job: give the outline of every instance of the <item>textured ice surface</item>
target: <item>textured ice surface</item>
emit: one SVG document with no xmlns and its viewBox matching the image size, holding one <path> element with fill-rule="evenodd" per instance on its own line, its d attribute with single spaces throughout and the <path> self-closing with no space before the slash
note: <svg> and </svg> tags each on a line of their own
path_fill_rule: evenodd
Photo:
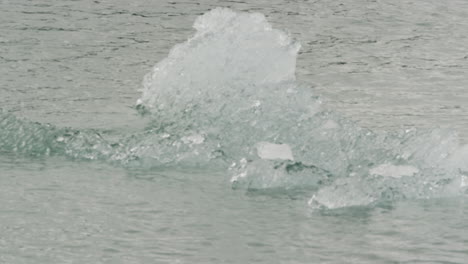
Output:
<svg viewBox="0 0 468 264">
<path fill-rule="evenodd" d="M 436 129 L 431 131 L 409 130 L 391 134 L 377 133 L 357 126 L 352 122 L 321 108 L 319 99 L 313 95 L 309 87 L 295 83 L 295 63 L 299 45 L 293 41 L 283 32 L 273 29 L 262 14 L 236 13 L 228 9 L 216 9 L 196 19 L 194 27 L 197 31 L 188 41 L 173 48 L 167 58 L 156 65 L 151 73 L 146 76 L 142 98 L 138 101 L 141 108 L 152 113 L 155 127 L 173 135 L 187 137 L 184 133 L 205 135 L 203 143 L 196 146 L 196 153 L 218 153 L 220 157 L 229 162 L 233 162 L 230 168 L 233 186 L 250 190 L 283 188 L 287 189 L 302 188 L 308 186 L 319 190 L 311 201 L 323 207 L 332 208 L 353 205 L 364 205 L 383 200 L 389 200 L 409 197 L 418 198 L 459 193 L 461 185 L 452 183 L 461 177 L 466 158 L 460 149 L 457 136 L 450 131 Z"/>
<path fill-rule="evenodd" d="M 233 187 L 248 190 L 285 190 L 308 189 L 312 197 L 308 203 L 315 208 L 336 208 L 350 206 L 359 206 L 400 199 L 438 197 L 464 194 L 467 187 L 468 146 L 461 147 L 456 134 L 448 130 L 435 129 L 426 131 L 408 130 L 391 133 L 377 133 L 361 127 L 333 112 L 322 108 L 319 100 L 308 86 L 295 83 L 296 56 L 300 46 L 283 32 L 272 28 L 263 15 L 254 13 L 237 13 L 228 9 L 216 9 L 199 17 L 194 24 L 195 35 L 172 49 L 167 58 L 158 63 L 144 79 L 142 96 L 138 101 L 139 110 L 148 114 L 151 122 L 143 132 L 111 139 L 95 131 L 78 131 L 20 120 L 7 113 L 0 113 L 0 150 L 31 155 L 63 155 L 79 159 L 103 160 L 125 166 L 148 167 L 165 166 L 228 167 Z"/>
<path fill-rule="evenodd" d="M 170 52 L 167 58 L 156 64 L 152 71 L 145 78 L 142 98 L 137 102 L 154 112 L 162 112 L 165 116 L 168 112 L 181 111 L 193 111 L 198 107 L 205 109 L 205 114 L 213 114 L 233 95 L 235 100 L 240 95 L 249 101 L 245 102 L 255 107 L 260 107 L 262 102 L 255 98 L 255 89 L 247 87 L 295 80 L 296 53 L 299 49 L 299 44 L 295 43 L 283 32 L 273 29 L 262 14 L 236 13 L 228 9 L 218 8 L 200 17 L 194 22 L 194 27 L 198 32 L 186 42 L 175 46 Z"/>
<path fill-rule="evenodd" d="M 466 183 L 466 176 L 455 171 L 449 172 L 445 171 L 441 172 L 434 168 L 412 176 L 406 176 L 399 178 L 380 176 L 373 176 L 365 175 L 343 178 L 338 179 L 330 185 L 322 188 L 312 196 L 308 203 L 312 208 L 325 208 L 332 209 L 353 206 L 360 206 L 373 204 L 383 202 L 404 199 L 423 199 L 450 196 L 466 194 L 467 188 Z"/>
<path fill-rule="evenodd" d="M 291 149 L 288 144 L 275 144 L 267 142 L 259 142 L 256 147 L 257 147 L 257 155 L 262 159 L 273 160 L 277 159 L 282 160 L 294 160 Z"/>
<path fill-rule="evenodd" d="M 400 178 L 404 176 L 412 176 L 419 172 L 419 171 L 420 170 L 415 167 L 406 165 L 396 165 L 385 163 L 387 164 L 382 164 L 369 170 L 369 174 L 374 175 L 378 175 L 388 177 Z"/>
</svg>

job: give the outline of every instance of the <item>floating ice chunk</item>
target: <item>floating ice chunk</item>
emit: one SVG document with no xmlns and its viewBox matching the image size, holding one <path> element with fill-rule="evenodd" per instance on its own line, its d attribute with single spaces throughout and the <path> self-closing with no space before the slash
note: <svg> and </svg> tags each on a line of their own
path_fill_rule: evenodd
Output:
<svg viewBox="0 0 468 264">
<path fill-rule="evenodd" d="M 279 30 L 273 29 L 264 15 L 257 13 L 238 13 L 226 8 L 217 8 L 197 18 L 194 24 L 196 34 L 185 42 L 175 46 L 170 52 L 167 58 L 159 62 L 144 79 L 142 97 L 136 102 L 138 107 L 154 113 L 162 112 L 165 114 L 182 110 L 192 103 L 205 102 L 197 105 L 197 111 L 205 111 L 203 117 L 208 120 L 210 112 L 218 113 L 214 110 L 219 103 L 220 98 L 235 98 L 257 94 L 258 86 L 290 82 L 295 80 L 296 57 L 301 45 L 296 42 L 285 33 Z"/>
<path fill-rule="evenodd" d="M 286 144 L 277 144 L 266 142 L 259 142 L 256 146 L 257 150 L 257 154 L 261 159 L 272 160 L 277 160 L 275 159 L 284 160 L 294 160 L 290 146 Z"/>
<path fill-rule="evenodd" d="M 387 164 L 382 164 L 378 166 L 371 169 L 370 169 L 369 173 L 373 175 L 378 175 L 386 177 L 400 178 L 404 176 L 412 176 L 420 171 L 419 170 L 419 169 L 415 167 L 406 165 L 396 165 L 385 163 Z"/>
</svg>

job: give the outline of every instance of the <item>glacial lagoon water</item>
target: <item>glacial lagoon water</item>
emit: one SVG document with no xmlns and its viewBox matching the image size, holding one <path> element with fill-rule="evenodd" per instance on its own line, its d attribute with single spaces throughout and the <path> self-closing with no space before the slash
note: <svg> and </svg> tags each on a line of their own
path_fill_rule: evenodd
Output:
<svg viewBox="0 0 468 264">
<path fill-rule="evenodd" d="M 254 2 L 206 1 L 200 3 L 171 1 L 65 1 L 55 4 L 38 1 L 5 1 L 1 3 L 0 55 L 2 76 L 0 94 L 0 179 L 2 183 L 0 215 L 0 263 L 426 263 L 464 263 L 468 257 L 467 204 L 468 172 L 467 71 L 468 57 L 466 33 L 468 5 L 462 1 L 425 3 L 378 1 L 336 2 L 258 1 Z"/>
</svg>

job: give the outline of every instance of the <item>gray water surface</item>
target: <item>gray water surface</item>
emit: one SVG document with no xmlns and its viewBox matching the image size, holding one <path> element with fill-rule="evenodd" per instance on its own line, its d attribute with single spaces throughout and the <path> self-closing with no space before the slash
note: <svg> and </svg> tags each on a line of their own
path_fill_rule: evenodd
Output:
<svg viewBox="0 0 468 264">
<path fill-rule="evenodd" d="M 468 97 L 467 93 L 468 37 L 465 31 L 468 26 L 468 3 L 462 0 L 446 2 L 434 1 L 351 1 L 220 1 L 208 0 L 199 2 L 181 1 L 62 1 L 57 1 L 1 1 L 0 51 L 2 83 L 1 106 L 31 119 L 68 126 L 100 128 L 125 127 L 138 123 L 130 106 L 134 105 L 143 75 L 158 61 L 165 57 L 172 46 L 186 39 L 193 32 L 191 25 L 197 16 L 217 6 L 232 7 L 237 11 L 262 12 L 275 27 L 287 31 L 302 43 L 297 72 L 299 79 L 314 84 L 316 89 L 332 107 L 368 127 L 394 128 L 419 126 L 424 127 L 442 126 L 455 128 L 466 138 L 468 134 Z"/>
<path fill-rule="evenodd" d="M 295 200 L 285 195 L 267 196 L 255 193 L 248 195 L 227 189 L 221 173 L 170 171 L 149 172 L 127 171 L 99 164 L 72 162 L 61 159 L 33 160 L 2 157 L 0 165 L 8 172 L 1 177 L 2 191 L 0 195 L 2 201 L 1 214 L 0 262 L 6 263 L 374 263 L 464 263 L 466 259 L 468 200 L 459 198 L 400 202 L 388 207 L 372 208 L 356 208 L 317 213 L 308 210 L 300 200 Z"/>
<path fill-rule="evenodd" d="M 465 142 L 468 136 L 468 2 L 460 0 L 447 2 L 433 1 L 187 1 L 49 1 L 3 0 L 0 6 L 0 108 L 32 121 L 77 129 L 95 129 L 109 136 L 139 131 L 147 125 L 148 120 L 138 115 L 134 108 L 143 77 L 156 62 L 164 58 L 174 44 L 185 41 L 193 32 L 192 25 L 196 17 L 217 6 L 229 7 L 235 10 L 264 13 L 274 27 L 288 32 L 303 45 L 298 58 L 297 78 L 312 85 L 327 106 L 369 128 L 386 131 L 411 127 L 428 128 L 447 127 L 459 132 Z M 468 258 L 468 201 L 466 197 L 419 200 L 406 200 L 374 207 L 360 207 L 316 212 L 308 207 L 301 193 L 247 192 L 232 190 L 224 170 L 203 170 L 123 168 L 96 161 L 80 161 L 58 157 L 33 157 L 0 151 L 0 263 L 410 263 L 466 263 Z"/>
</svg>

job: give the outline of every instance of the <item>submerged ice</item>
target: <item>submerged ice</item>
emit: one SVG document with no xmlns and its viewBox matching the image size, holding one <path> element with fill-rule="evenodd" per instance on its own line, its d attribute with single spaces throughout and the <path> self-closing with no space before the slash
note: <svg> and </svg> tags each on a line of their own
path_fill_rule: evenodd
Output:
<svg viewBox="0 0 468 264">
<path fill-rule="evenodd" d="M 310 194 L 309 205 L 315 208 L 334 208 L 371 204 L 398 199 L 452 196 L 467 193 L 468 146 L 461 146 L 455 133 L 439 129 L 428 131 L 409 130 L 390 133 L 378 133 L 362 127 L 321 106 L 320 100 L 307 85 L 295 81 L 295 64 L 300 45 L 283 32 L 272 28 L 263 15 L 256 13 L 238 13 L 228 9 L 219 8 L 200 16 L 194 23 L 195 35 L 172 49 L 167 58 L 156 64 L 150 73 L 144 77 L 142 96 L 137 102 L 137 109 L 151 119 L 148 128 L 137 134 L 123 135 L 117 140 L 109 140 L 95 131 L 80 131 L 59 128 L 18 119 L 10 114 L 0 112 L 0 150 L 35 155 L 65 155 L 73 158 L 103 160 L 125 166 L 148 167 L 170 166 L 225 167 L 230 175 L 233 188 L 250 190 L 273 190 L 294 191 L 300 189 Z"/>
</svg>

